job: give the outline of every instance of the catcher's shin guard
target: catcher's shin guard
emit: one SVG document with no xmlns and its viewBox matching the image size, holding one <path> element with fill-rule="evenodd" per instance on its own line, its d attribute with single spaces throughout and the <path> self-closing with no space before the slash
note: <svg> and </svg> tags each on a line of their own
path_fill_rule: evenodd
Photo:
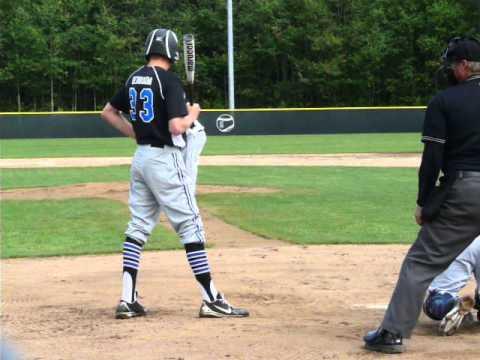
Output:
<svg viewBox="0 0 480 360">
<path fill-rule="evenodd" d="M 426 315 L 433 320 L 441 321 L 455 306 L 458 302 L 457 297 L 449 293 L 444 292 L 440 292 L 436 290 L 432 290 L 428 295 L 423 305 L 423 310 Z"/>
</svg>

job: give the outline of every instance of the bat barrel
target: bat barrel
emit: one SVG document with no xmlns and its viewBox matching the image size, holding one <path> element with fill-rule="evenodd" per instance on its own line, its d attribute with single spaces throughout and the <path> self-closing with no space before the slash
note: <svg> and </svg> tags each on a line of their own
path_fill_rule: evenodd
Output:
<svg viewBox="0 0 480 360">
<path fill-rule="evenodd" d="M 193 34 L 186 34 L 183 38 L 184 58 L 185 68 L 187 79 L 188 84 L 194 84 L 195 64 L 195 40 Z"/>
</svg>

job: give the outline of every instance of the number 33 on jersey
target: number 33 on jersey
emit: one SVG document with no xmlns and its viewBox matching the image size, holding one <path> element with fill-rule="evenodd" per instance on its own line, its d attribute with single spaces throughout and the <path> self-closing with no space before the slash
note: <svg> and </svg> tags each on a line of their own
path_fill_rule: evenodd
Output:
<svg viewBox="0 0 480 360">
<path fill-rule="evenodd" d="M 139 115 L 140 118 L 143 122 L 148 123 L 152 121 L 154 117 L 153 100 L 154 95 L 151 88 L 143 88 L 140 92 L 140 99 L 143 105 L 141 106 L 142 110 L 140 110 Z M 130 114 L 132 122 L 137 120 L 136 106 L 138 94 L 136 89 L 133 87 L 129 87 L 130 109 Z"/>
<path fill-rule="evenodd" d="M 129 115 L 131 121 L 135 132 L 136 139 L 138 144 L 148 144 L 156 146 L 164 146 L 162 145 L 174 146 L 171 135 L 169 131 L 169 121 L 174 118 L 181 117 L 188 115 L 185 98 L 185 93 L 181 81 L 174 73 L 165 70 L 159 67 L 147 66 L 143 66 L 131 74 L 125 83 L 110 101 L 111 105 L 118 110 Z"/>
</svg>

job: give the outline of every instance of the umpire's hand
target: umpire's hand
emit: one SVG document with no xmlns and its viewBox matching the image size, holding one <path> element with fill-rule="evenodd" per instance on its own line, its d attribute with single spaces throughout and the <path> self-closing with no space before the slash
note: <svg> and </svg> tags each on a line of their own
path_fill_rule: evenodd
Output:
<svg viewBox="0 0 480 360">
<path fill-rule="evenodd" d="M 423 224 L 422 215 L 422 207 L 417 205 L 414 216 L 415 216 L 416 223 L 421 226 Z"/>
</svg>

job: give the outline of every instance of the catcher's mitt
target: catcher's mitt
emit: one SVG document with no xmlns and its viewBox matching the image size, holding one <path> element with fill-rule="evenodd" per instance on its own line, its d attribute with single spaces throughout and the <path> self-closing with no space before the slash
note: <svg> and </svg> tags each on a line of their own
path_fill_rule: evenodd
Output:
<svg viewBox="0 0 480 360">
<path fill-rule="evenodd" d="M 439 330 L 442 335 L 447 336 L 453 335 L 461 325 L 465 317 L 472 317 L 472 311 L 475 305 L 475 301 L 473 297 L 469 295 L 467 295 L 460 298 L 457 303 L 454 307 L 442 320 L 440 324 Z"/>
</svg>

